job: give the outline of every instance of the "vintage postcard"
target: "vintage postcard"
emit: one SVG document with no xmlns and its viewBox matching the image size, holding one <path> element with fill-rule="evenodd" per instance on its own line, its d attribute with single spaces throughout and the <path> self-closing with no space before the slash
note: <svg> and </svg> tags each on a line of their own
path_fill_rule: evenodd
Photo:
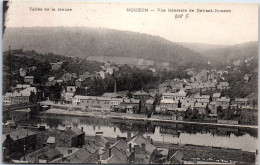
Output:
<svg viewBox="0 0 260 165">
<path fill-rule="evenodd" d="M 23 1 L 3 1 L 3 28 L 2 105 L 2 163 L 20 163 L 99 164 L 258 164 L 258 4 L 250 3 L 238 3 L 126 2 L 79 2 Z"/>
</svg>

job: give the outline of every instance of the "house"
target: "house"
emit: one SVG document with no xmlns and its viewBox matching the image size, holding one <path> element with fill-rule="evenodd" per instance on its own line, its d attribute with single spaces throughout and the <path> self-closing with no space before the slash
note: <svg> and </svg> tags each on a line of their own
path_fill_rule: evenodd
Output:
<svg viewBox="0 0 260 165">
<path fill-rule="evenodd" d="M 82 84 L 84 80 L 80 78 L 79 78 L 75 81 L 75 85 L 78 87 L 80 87 L 84 84 Z"/>
<path fill-rule="evenodd" d="M 237 108 L 242 108 L 247 106 L 248 104 L 248 98 L 235 98 L 234 104 L 235 104 L 239 107 Z"/>
<path fill-rule="evenodd" d="M 85 132 L 83 131 L 83 127 L 80 129 L 76 127 L 68 127 L 64 130 L 61 130 L 59 134 L 55 137 L 56 146 L 63 147 L 82 147 L 84 145 L 85 141 Z"/>
<path fill-rule="evenodd" d="M 216 101 L 218 106 L 222 106 L 220 107 L 227 109 L 228 108 L 230 103 L 230 99 L 225 97 L 220 97 L 222 98 L 218 98 Z"/>
<path fill-rule="evenodd" d="M 211 117 L 216 117 L 217 115 L 217 109 L 218 105 L 217 102 L 210 102 L 210 104 L 208 104 L 208 105 L 210 112 L 208 115 Z"/>
<path fill-rule="evenodd" d="M 190 108 L 191 109 L 193 109 L 194 108 L 195 100 L 194 100 L 190 98 L 187 98 L 181 101 L 181 108 L 186 109 L 186 110 Z"/>
<path fill-rule="evenodd" d="M 180 152 L 179 150 L 177 151 L 171 156 L 170 155 L 169 162 L 171 164 L 184 164 L 183 157 L 184 159 L 184 154 L 183 156 L 182 152 Z"/>
<path fill-rule="evenodd" d="M 19 91 L 30 87 L 30 84 L 17 84 L 15 88 L 15 90 L 19 92 Z"/>
<path fill-rule="evenodd" d="M 213 102 L 217 101 L 217 99 L 221 97 L 221 93 L 214 93 L 212 96 L 212 100 Z"/>
<path fill-rule="evenodd" d="M 134 151 L 134 163 L 139 164 L 148 164 L 156 161 L 156 156 L 155 151 L 156 153 L 157 149 L 153 144 L 152 146 L 151 141 L 148 136 L 147 138 L 146 138 L 142 136 L 137 134 L 138 135 L 133 136 L 127 143 L 129 147 L 129 151 Z"/>
<path fill-rule="evenodd" d="M 146 111 L 153 112 L 155 107 L 155 101 L 156 100 L 150 99 L 148 100 L 147 100 L 145 104 L 146 108 L 145 107 Z"/>
<path fill-rule="evenodd" d="M 229 85 L 229 83 L 227 82 L 220 82 L 218 86 L 217 84 L 217 89 L 221 90 L 225 90 L 230 88 Z"/>
<path fill-rule="evenodd" d="M 70 156 L 81 149 L 77 148 L 73 148 L 57 147 L 51 147 L 47 146 L 40 149 L 26 155 L 25 158 L 29 163 L 64 163 L 65 160 Z"/>
<path fill-rule="evenodd" d="M 25 150 L 23 149 L 35 148 L 37 143 L 37 134 L 27 129 L 19 129 L 12 131 L 4 135 L 5 137 L 4 141 L 2 141 L 2 146 L 6 148 L 6 152 L 10 153 L 19 151 L 21 152 Z"/>
<path fill-rule="evenodd" d="M 65 103 L 70 104 L 72 103 L 72 99 L 74 95 L 74 93 L 66 92 L 62 92 L 61 95 L 62 100 L 63 99 Z"/>
<path fill-rule="evenodd" d="M 12 103 L 12 93 L 6 93 L 6 94 L 2 96 L 3 100 L 3 103 L 2 101 L 3 105 L 11 105 Z"/>
<path fill-rule="evenodd" d="M 55 77 L 50 77 L 49 76 L 48 81 L 50 81 L 50 82 L 55 80 Z"/>
<path fill-rule="evenodd" d="M 75 93 L 75 92 L 77 88 L 77 86 L 67 86 L 66 89 L 67 92 L 70 93 Z"/>
<path fill-rule="evenodd" d="M 64 62 L 57 62 L 55 63 L 50 63 L 50 64 L 52 68 L 52 70 L 58 70 L 60 67 L 61 69 L 61 67 L 63 63 Z"/>
<path fill-rule="evenodd" d="M 198 94 L 194 96 L 194 99 L 197 101 L 205 100 L 209 100 L 210 98 L 210 96 L 208 95 L 198 95 Z"/>
<path fill-rule="evenodd" d="M 123 100 L 122 98 L 111 98 L 107 97 L 93 96 L 85 96 L 75 95 L 72 100 L 72 104 L 75 106 L 78 106 L 92 108 L 94 110 L 111 110 L 114 106 L 121 105 L 119 104 L 124 101 Z"/>
<path fill-rule="evenodd" d="M 49 136 L 46 142 L 46 145 L 50 147 L 54 147 L 55 145 L 55 137 L 50 136 L 50 138 Z"/>
<path fill-rule="evenodd" d="M 249 74 L 245 74 L 243 77 L 244 81 L 247 82 L 248 82 L 250 78 Z"/>
<path fill-rule="evenodd" d="M 30 90 L 23 90 L 19 92 L 16 91 L 12 93 L 6 93 L 3 97 L 3 105 L 11 105 L 20 104 L 29 103 L 29 98 L 31 94 Z"/>
<path fill-rule="evenodd" d="M 124 164 L 131 163 L 134 161 L 134 151 L 131 149 L 126 141 L 122 139 L 121 139 L 116 142 L 116 143 L 111 146 L 108 144 L 106 147 L 104 152 L 103 152 L 100 157 L 102 161 L 103 159 L 102 163 L 117 163 L 115 164 L 122 163 Z"/>
<path fill-rule="evenodd" d="M 91 164 L 98 163 L 98 162 L 100 158 L 99 154 L 99 150 L 96 146 L 92 146 L 88 144 L 86 145 L 85 145 L 73 154 L 70 154 L 72 155 L 66 157 L 64 161 L 60 162 L 63 163 L 68 163 L 73 164 L 84 163 Z"/>
<path fill-rule="evenodd" d="M 24 82 L 29 84 L 33 84 L 34 82 L 34 76 L 25 76 L 24 78 Z"/>
<path fill-rule="evenodd" d="M 150 98 L 150 94 L 143 91 L 139 91 L 135 92 L 133 96 L 135 100 L 136 99 L 141 101 L 141 109 L 144 109 L 145 108 L 145 104 L 148 99 Z"/>
<path fill-rule="evenodd" d="M 170 99 L 162 99 L 160 102 L 160 107 L 161 111 L 173 110 L 177 108 L 178 108 L 178 103 L 180 103 L 176 100 Z"/>
<path fill-rule="evenodd" d="M 207 104 L 203 103 L 195 103 L 194 108 L 195 109 L 197 109 L 200 115 L 201 114 L 206 114 L 207 113 L 206 110 Z"/>
<path fill-rule="evenodd" d="M 106 73 L 110 75 L 111 75 L 115 72 L 114 71 L 112 67 L 107 67 L 106 69 Z"/>
<path fill-rule="evenodd" d="M 123 100 L 120 104 L 121 109 L 125 110 L 127 112 L 125 113 L 130 113 L 139 112 L 141 109 L 141 100 L 137 99 L 136 99 L 130 98 L 132 99 L 123 99 Z"/>
<path fill-rule="evenodd" d="M 49 163 L 54 160 L 63 156 L 56 148 L 52 149 L 51 149 L 41 154 L 38 158 L 39 162 L 38 160 L 38 163 Z"/>
</svg>

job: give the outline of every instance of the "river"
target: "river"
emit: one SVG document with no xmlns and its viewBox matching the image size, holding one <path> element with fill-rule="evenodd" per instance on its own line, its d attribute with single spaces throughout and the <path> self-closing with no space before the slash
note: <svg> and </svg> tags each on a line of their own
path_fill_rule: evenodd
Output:
<svg viewBox="0 0 260 165">
<path fill-rule="evenodd" d="M 62 130 L 69 126 L 76 126 L 80 128 L 82 127 L 87 135 L 94 136 L 98 132 L 103 132 L 103 136 L 108 137 L 116 138 L 118 136 L 125 136 L 126 138 L 128 132 L 130 132 L 132 136 L 138 133 L 143 133 L 144 136 L 150 136 L 154 141 L 169 142 L 175 144 L 188 144 L 219 147 L 237 149 L 241 149 L 245 151 L 255 152 L 257 148 L 258 137 L 257 136 L 257 129 L 241 128 L 222 127 L 218 126 L 213 126 L 186 124 L 152 122 L 142 121 L 138 121 L 118 119 L 104 118 L 83 117 L 65 116 L 58 116 L 60 115 L 50 116 L 42 116 L 32 117 L 31 119 L 27 120 L 20 121 L 19 123 L 28 123 L 41 126 L 46 126 L 46 128 L 57 129 Z"/>
</svg>

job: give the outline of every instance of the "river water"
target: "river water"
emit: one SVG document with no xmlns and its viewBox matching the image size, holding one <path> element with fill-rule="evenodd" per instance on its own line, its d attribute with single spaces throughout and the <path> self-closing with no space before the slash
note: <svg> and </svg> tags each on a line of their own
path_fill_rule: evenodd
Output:
<svg viewBox="0 0 260 165">
<path fill-rule="evenodd" d="M 132 136 L 138 133 L 143 133 L 144 136 L 150 136 L 153 141 L 169 142 L 175 144 L 181 143 L 182 144 L 189 144 L 207 146 L 221 147 L 228 148 L 237 149 L 241 149 L 244 151 L 248 151 L 255 152 L 258 146 L 257 129 L 239 128 L 234 128 L 215 126 L 207 126 L 191 124 L 163 123 L 132 120 L 104 118 L 84 117 L 62 116 L 56 115 L 54 116 L 43 116 L 33 117 L 29 120 L 20 122 L 25 124 L 25 122 L 41 126 L 46 126 L 46 128 L 57 129 L 62 130 L 69 126 L 76 126 L 80 128 L 82 127 L 87 135 L 94 135 L 98 132 L 103 132 L 103 136 L 108 137 L 116 138 L 118 136 L 122 136 L 126 137 L 128 132 L 132 134 L 130 135 Z"/>
</svg>

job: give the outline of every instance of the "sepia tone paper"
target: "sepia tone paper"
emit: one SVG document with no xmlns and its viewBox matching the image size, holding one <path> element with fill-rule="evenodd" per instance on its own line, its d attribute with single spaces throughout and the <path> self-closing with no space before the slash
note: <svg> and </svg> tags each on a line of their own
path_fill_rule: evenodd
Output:
<svg viewBox="0 0 260 165">
<path fill-rule="evenodd" d="M 2 161 L 6 163 L 56 163 L 149 164 L 253 164 L 258 163 L 258 5 L 253 3 L 234 3 L 134 2 L 56 2 L 34 1 L 4 1 L 3 6 L 3 49 L 2 138 Z"/>
</svg>

